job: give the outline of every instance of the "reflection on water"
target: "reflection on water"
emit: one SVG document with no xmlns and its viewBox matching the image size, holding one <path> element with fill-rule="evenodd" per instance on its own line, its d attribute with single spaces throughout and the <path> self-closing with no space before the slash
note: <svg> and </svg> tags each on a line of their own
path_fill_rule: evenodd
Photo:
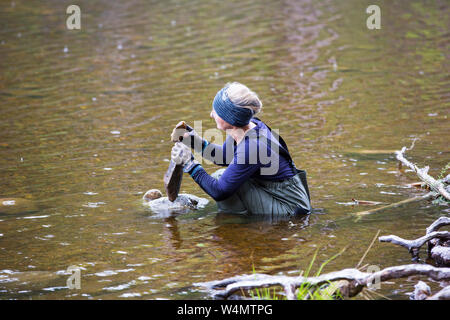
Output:
<svg viewBox="0 0 450 320">
<path fill-rule="evenodd" d="M 193 283 L 253 272 L 294 274 L 307 267 L 316 249 L 322 262 L 350 244 L 342 256 L 327 265 L 325 272 L 356 265 L 377 231 L 409 238 L 421 236 L 425 228 L 439 215 L 448 215 L 448 208 L 421 202 L 390 209 L 357 221 L 348 214 L 366 207 L 345 205 L 355 199 L 390 203 L 421 193 L 404 186 L 416 179 L 413 174 L 399 174 L 392 152 L 418 137 L 415 148 L 408 154 L 420 165 L 430 165 L 433 176 L 448 162 L 449 69 L 447 36 L 449 7 L 446 2 L 397 1 L 382 4 L 382 30 L 368 31 L 365 25 L 367 1 L 215 1 L 81 1 L 82 31 L 66 30 L 64 2 L 51 0 L 36 4 L 28 1 L 3 1 L 0 5 L 0 95 L 2 99 L 0 125 L 0 298 L 66 299 L 147 298 L 208 298 Z M 202 120 L 204 129 L 215 126 L 209 115 L 213 95 L 228 81 L 241 81 L 257 92 L 265 105 L 261 118 L 279 131 L 288 144 L 298 167 L 307 169 L 315 213 L 308 219 L 260 221 L 218 214 L 212 200 L 203 210 L 167 217 L 157 217 L 141 203 L 142 193 L 151 188 L 161 189 L 171 146 L 168 135 L 178 121 Z M 411 262 L 407 251 L 393 246 L 376 243 L 364 261 L 382 267 Z M 398 286 L 384 286 L 380 292 L 390 297 L 405 298 L 415 279 L 398 281 Z M 81 290 L 69 290 L 66 286 L 69 265 L 81 267 Z M 205 196 L 202 190 L 189 179 L 184 179 L 181 192 Z"/>
</svg>

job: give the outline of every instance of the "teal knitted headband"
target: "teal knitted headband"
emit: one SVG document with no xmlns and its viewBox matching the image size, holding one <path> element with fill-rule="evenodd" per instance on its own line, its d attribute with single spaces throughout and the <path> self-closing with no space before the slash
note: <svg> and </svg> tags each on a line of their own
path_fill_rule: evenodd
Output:
<svg viewBox="0 0 450 320">
<path fill-rule="evenodd" d="M 236 105 L 230 100 L 226 91 L 228 87 L 226 86 L 219 91 L 216 95 L 212 104 L 213 108 L 219 117 L 230 124 L 237 127 L 243 127 L 249 124 L 250 121 L 254 114 L 252 110 L 248 108 Z"/>
</svg>

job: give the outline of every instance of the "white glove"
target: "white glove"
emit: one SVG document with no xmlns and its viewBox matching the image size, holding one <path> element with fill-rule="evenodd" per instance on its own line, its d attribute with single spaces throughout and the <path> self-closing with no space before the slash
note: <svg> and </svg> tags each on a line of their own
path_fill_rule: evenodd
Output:
<svg viewBox="0 0 450 320">
<path fill-rule="evenodd" d="M 191 161 L 192 155 L 191 150 L 187 146 L 180 142 L 176 142 L 172 149 L 171 154 L 171 160 L 175 162 L 178 165 L 182 165 L 184 166 L 190 159 Z"/>
<path fill-rule="evenodd" d="M 179 142 L 183 140 L 185 132 L 186 133 L 187 133 L 193 129 L 183 121 L 180 121 L 175 127 L 172 132 L 171 135 L 171 141 L 175 142 Z"/>
</svg>

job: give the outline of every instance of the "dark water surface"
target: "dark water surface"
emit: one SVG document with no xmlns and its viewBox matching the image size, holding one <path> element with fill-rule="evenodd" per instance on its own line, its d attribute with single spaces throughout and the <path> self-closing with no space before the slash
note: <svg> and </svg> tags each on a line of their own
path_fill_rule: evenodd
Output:
<svg viewBox="0 0 450 320">
<path fill-rule="evenodd" d="M 392 152 L 419 138 L 409 156 L 420 165 L 430 165 L 430 173 L 436 177 L 449 158 L 449 1 L 377 1 L 382 11 L 382 30 L 367 30 L 365 9 L 372 1 L 244 1 L 140 1 L 78 1 L 82 14 L 82 30 L 66 30 L 66 1 L 0 1 L 0 180 L 0 199 L 18 199 L 13 206 L 2 205 L 0 216 L 0 298 L 37 299 L 185 298 L 200 299 L 209 297 L 192 283 L 253 272 L 294 275 L 307 267 L 317 249 L 319 264 L 349 245 L 344 254 L 327 265 L 324 272 L 355 266 L 379 229 L 382 236 L 393 233 L 408 239 L 423 236 L 426 227 L 437 217 L 450 214 L 448 207 L 418 202 L 368 216 L 358 221 L 350 214 L 369 207 L 347 205 L 353 198 L 391 203 L 423 193 L 404 185 L 417 180 L 413 173 L 399 173 Z M 163 178 L 171 148 L 169 133 L 178 121 L 202 120 L 204 129 L 215 127 L 209 113 L 214 94 L 228 81 L 241 81 L 259 94 L 265 106 L 260 117 L 284 136 L 298 167 L 307 169 L 314 207 L 319 209 L 308 220 L 258 221 L 217 214 L 213 201 L 203 210 L 168 218 L 157 217 L 141 203 L 142 193 L 151 188 L 163 189 Z M 363 262 L 382 268 L 411 262 L 407 250 L 377 241 Z M 379 292 L 391 298 L 407 299 L 418 277 L 383 285 Z M 68 266 L 81 266 L 81 290 L 66 288 Z M 187 175 L 181 191 L 208 197 Z M 206 164 L 208 173 L 216 168 Z"/>
</svg>

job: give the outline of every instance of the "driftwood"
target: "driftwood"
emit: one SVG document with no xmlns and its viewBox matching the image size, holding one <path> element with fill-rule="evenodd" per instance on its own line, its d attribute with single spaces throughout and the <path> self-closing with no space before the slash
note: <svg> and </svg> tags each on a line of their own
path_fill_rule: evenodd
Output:
<svg viewBox="0 0 450 320">
<path fill-rule="evenodd" d="M 346 280 L 347 285 L 340 288 L 342 294 L 348 297 L 356 296 L 359 293 L 366 287 L 370 286 L 375 282 L 380 281 L 380 282 L 417 275 L 426 276 L 436 281 L 446 281 L 450 280 L 450 268 L 439 268 L 429 265 L 410 264 L 408 265 L 389 267 L 377 272 L 372 273 L 364 272 L 354 268 L 324 274 L 317 277 L 302 277 L 276 276 L 261 274 L 242 275 L 229 278 L 223 280 L 199 283 L 194 285 L 205 287 L 214 298 L 220 298 L 225 299 L 243 290 L 249 290 L 257 288 L 280 286 L 284 289 L 287 299 L 295 299 L 295 290 L 305 283 L 315 287 L 335 281 Z"/>
<path fill-rule="evenodd" d="M 359 294 L 366 287 L 371 288 L 375 284 L 393 279 L 421 275 L 436 281 L 450 281 L 450 267 L 435 267 L 431 265 L 417 264 L 389 267 L 373 273 L 361 271 L 357 268 L 361 263 L 375 241 L 372 242 L 355 268 L 351 268 L 329 273 L 314 277 L 306 277 L 300 276 L 296 277 L 284 276 L 275 276 L 264 274 L 241 275 L 221 280 L 193 284 L 204 288 L 215 298 L 226 299 L 237 293 L 259 288 L 282 287 L 287 299 L 292 300 L 296 298 L 296 289 L 306 284 L 315 289 L 328 284 L 334 293 L 336 286 L 343 297 L 353 297 Z M 444 246 L 450 243 L 450 232 L 437 230 L 443 226 L 450 225 L 450 218 L 441 217 L 430 225 L 425 236 L 415 240 L 405 240 L 394 235 L 379 237 L 380 242 L 391 242 L 402 246 L 408 249 L 414 258 L 418 258 L 418 251 L 426 242 L 436 241 L 431 248 L 431 253 L 436 247 L 450 254 L 450 247 Z M 450 285 L 432 296 L 431 291 L 425 283 L 419 282 L 416 286 L 412 299 L 421 300 L 450 299 Z M 374 239 L 378 236 L 379 230 Z"/>
<path fill-rule="evenodd" d="M 426 234 L 432 233 L 432 232 L 436 231 L 443 226 L 450 225 L 450 218 L 446 217 L 440 217 L 440 218 L 433 222 L 426 230 Z"/>
<path fill-rule="evenodd" d="M 402 246 L 408 249 L 408 250 L 412 255 L 414 259 L 418 259 L 418 253 L 421 247 L 430 240 L 435 238 L 444 239 L 450 239 L 450 232 L 444 231 L 442 232 L 433 232 L 422 237 L 414 240 L 407 240 L 394 235 L 380 237 L 379 240 L 381 242 L 388 242 Z"/>
<path fill-rule="evenodd" d="M 378 237 L 380 242 L 389 242 L 406 248 L 410 253 L 414 261 L 419 260 L 419 249 L 426 243 L 428 243 L 428 255 L 439 265 L 450 266 L 450 247 L 448 246 L 450 238 L 450 232 L 446 231 L 436 231 L 443 226 L 450 225 L 450 218 L 446 217 L 440 217 L 427 228 L 426 235 L 414 240 L 407 240 L 394 235 Z"/>
</svg>

